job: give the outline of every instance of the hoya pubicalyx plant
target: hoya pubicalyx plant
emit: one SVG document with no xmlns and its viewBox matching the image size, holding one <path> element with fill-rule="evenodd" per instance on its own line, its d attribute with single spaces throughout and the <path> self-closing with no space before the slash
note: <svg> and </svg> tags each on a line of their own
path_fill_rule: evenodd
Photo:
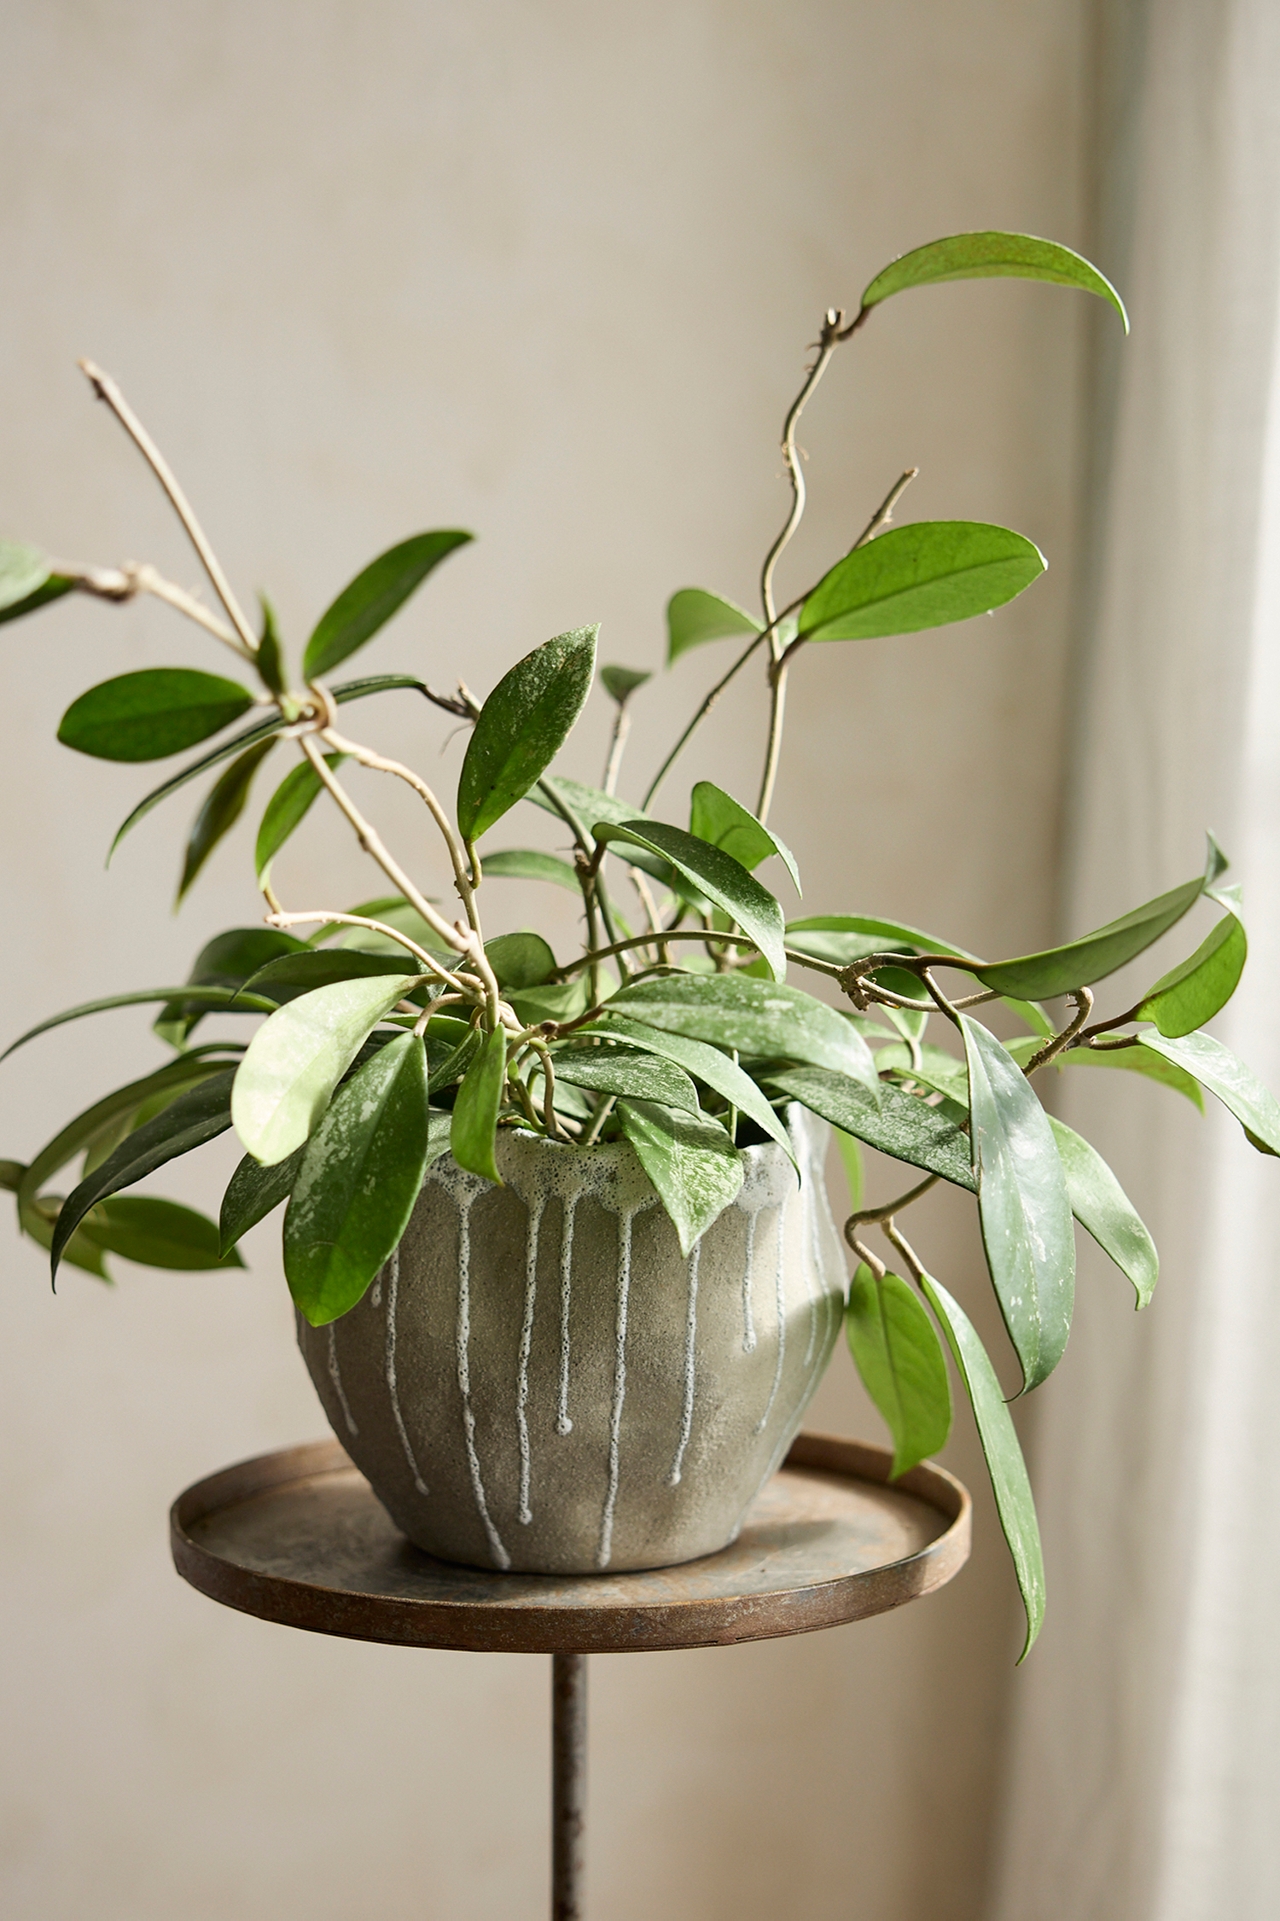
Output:
<svg viewBox="0 0 1280 1921">
<path fill-rule="evenodd" d="M 62 1261 L 104 1278 L 109 1255 L 175 1269 L 235 1265 L 244 1232 L 283 1205 L 284 1268 L 297 1308 L 316 1326 L 350 1311 L 400 1242 L 431 1159 L 446 1152 L 479 1179 L 497 1182 L 500 1130 L 525 1129 L 584 1154 L 603 1141 L 630 1141 L 688 1252 L 741 1187 L 744 1146 L 770 1139 L 792 1153 L 784 1110 L 798 1102 L 837 1128 L 855 1195 L 844 1235 L 856 1260 L 846 1322 L 854 1360 L 892 1435 L 896 1476 L 942 1448 L 951 1426 L 953 1377 L 975 1415 L 1034 1640 L 1045 1603 L 1041 1555 L 1028 1478 L 996 1372 L 966 1313 L 902 1231 L 907 1209 L 940 1180 L 974 1194 L 993 1287 L 1027 1392 L 1061 1359 L 1071 1322 L 1077 1222 L 1101 1245 L 1146 1304 L 1158 1274 L 1155 1247 L 1115 1176 L 1086 1141 L 1047 1113 L 1039 1095 L 1048 1069 L 1083 1064 L 1140 1073 L 1200 1104 L 1207 1087 L 1263 1151 L 1280 1152 L 1280 1106 L 1204 1027 L 1232 995 L 1246 957 L 1240 902 L 1213 844 L 1205 871 L 1105 928 L 1053 950 L 993 962 L 859 907 L 787 921 L 774 889 L 801 877 L 770 821 L 789 675 L 804 649 L 919 632 L 996 610 L 1032 585 L 1046 564 L 1032 540 L 1007 528 L 968 521 L 891 522 L 914 468 L 897 479 L 848 552 L 784 600 L 777 571 L 806 504 L 795 438 L 803 409 L 836 353 L 892 295 L 940 281 L 1011 275 L 1086 290 L 1125 312 L 1109 282 L 1073 251 L 1038 238 L 990 232 L 952 236 L 903 256 L 871 281 L 853 318 L 829 310 L 781 439 L 791 507 L 762 564 L 758 613 L 703 588 L 682 588 L 668 604 L 668 664 L 712 641 L 745 642 L 636 801 L 619 793 L 631 707 L 651 675 L 615 664 L 598 671 L 616 718 L 598 789 L 553 771 L 596 678 L 596 629 L 575 627 L 526 652 L 482 702 L 406 673 L 340 678 L 350 660 L 469 535 L 444 529 L 407 538 L 373 561 L 324 611 L 299 656 L 284 642 L 267 601 L 251 625 L 169 468 L 111 379 L 86 363 L 89 381 L 152 467 L 200 557 L 218 605 L 216 611 L 145 566 L 71 567 L 16 543 L 0 549 L 0 619 L 25 616 L 73 590 L 113 601 L 156 595 L 236 657 L 235 678 L 184 665 L 127 673 L 89 688 L 62 716 L 60 741 L 112 761 L 153 761 L 200 749 L 136 804 L 115 839 L 188 783 L 213 775 L 185 841 L 178 899 L 246 808 L 266 762 L 279 777 L 259 816 L 253 855 L 263 923 L 215 935 L 183 981 L 94 1000 L 43 1021 L 17 1043 L 103 1008 L 152 1003 L 164 1058 L 75 1117 L 27 1163 L 3 1163 L 22 1229 Z M 706 778 L 693 783 L 687 811 L 659 804 L 663 782 L 724 686 L 753 661 L 761 664 L 768 711 L 761 782 L 753 809 Z M 470 726 L 452 811 L 421 774 L 352 737 L 348 707 L 406 690 Z M 381 873 L 377 897 L 351 907 L 291 900 L 280 857 L 303 817 L 321 799 Z M 217 1222 L 134 1188 L 154 1169 L 234 1127 L 244 1150 Z M 348 790 L 349 765 L 407 784 L 439 833 L 440 859 L 429 873 L 387 844 Z M 488 904 L 507 877 L 540 880 L 580 899 L 582 951 L 559 955 L 538 932 L 492 931 Z M 1198 948 L 1123 1010 L 1096 1018 L 1094 988 L 1162 937 L 1203 899 L 1220 915 Z M 904 1165 L 894 1197 L 864 1205 L 858 1142 Z M 561 853 L 520 847 L 514 811 L 527 802 L 552 815 Z M 1000 1040 L 976 1010 L 989 1008 L 1022 1036 Z M 797 983 L 821 975 L 827 1000 Z"/>
</svg>

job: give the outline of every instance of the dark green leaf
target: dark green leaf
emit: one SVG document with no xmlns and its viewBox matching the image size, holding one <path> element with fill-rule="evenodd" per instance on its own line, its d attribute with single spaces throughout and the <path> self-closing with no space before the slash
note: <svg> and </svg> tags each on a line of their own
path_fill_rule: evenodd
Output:
<svg viewBox="0 0 1280 1921">
<path fill-rule="evenodd" d="M 244 810 L 257 767 L 276 744 L 272 736 L 258 743 L 234 760 L 213 786 L 201 806 L 189 833 L 176 903 L 181 902 L 216 845 L 232 828 Z"/>
<path fill-rule="evenodd" d="M 485 951 L 500 986 L 517 992 L 545 984 L 556 969 L 555 955 L 544 939 L 535 933 L 525 931 L 499 936 L 485 943 Z"/>
<path fill-rule="evenodd" d="M 735 975 L 697 976 L 678 973 L 624 987 L 609 1003 L 608 1016 L 620 1014 L 653 1026 L 760 1058 L 799 1061 L 834 1069 L 862 1083 L 875 1102 L 881 1090 L 873 1058 L 861 1036 L 838 1013 L 794 987 Z"/>
<path fill-rule="evenodd" d="M 1255 1145 L 1272 1153 L 1280 1153 L 1280 1104 L 1254 1073 L 1223 1044 L 1205 1033 L 1192 1033 L 1176 1038 L 1146 1031 L 1139 1036 L 1140 1050 L 1149 1050 L 1190 1074 L 1235 1116 Z"/>
<path fill-rule="evenodd" d="M 761 633 L 763 627 L 753 616 L 733 603 L 699 588 L 687 588 L 675 592 L 667 606 L 668 638 L 668 664 L 693 647 L 720 638 Z"/>
<path fill-rule="evenodd" d="M 0 1163 L 0 1188 L 17 1193 L 26 1170 L 25 1164 L 4 1158 Z"/>
<path fill-rule="evenodd" d="M 502 1184 L 494 1156 L 497 1121 L 504 1093 L 506 1072 L 506 1039 L 502 1028 L 486 1034 L 463 1079 L 454 1104 L 450 1138 L 451 1153 L 459 1166 L 483 1178 Z"/>
<path fill-rule="evenodd" d="M 307 949 L 266 962 L 246 983 L 246 987 L 282 1001 L 337 982 L 376 976 L 404 976 L 406 954 L 401 949 L 395 954 L 371 954 L 349 949 L 315 950 Z"/>
<path fill-rule="evenodd" d="M 1247 941 L 1244 925 L 1233 911 L 1220 920 L 1194 954 L 1164 976 L 1145 995 L 1134 1018 L 1154 1022 L 1161 1034 L 1173 1038 L 1185 1036 L 1205 1024 L 1231 999 L 1240 978 L 1247 955 Z"/>
<path fill-rule="evenodd" d="M 566 740 L 588 695 L 594 671 L 597 625 L 558 635 L 523 658 L 500 681 L 483 706 L 467 746 L 459 782 L 457 805 L 458 826 L 465 840 L 475 842 L 532 788 Z"/>
<path fill-rule="evenodd" d="M 996 609 L 1020 593 L 1045 570 L 1045 560 L 1032 542 L 1010 530 L 982 523 L 941 521 L 915 523 L 894 529 L 845 555 L 807 596 L 799 616 L 799 637 L 813 641 L 864 639 L 909 633 L 951 624 Z"/>
<path fill-rule="evenodd" d="M 1127 333 L 1130 327 L 1123 303 L 1112 284 L 1084 258 L 1065 246 L 1034 236 L 996 231 L 980 231 L 944 237 L 897 258 L 870 282 L 861 299 L 863 311 L 909 287 L 974 278 L 1007 277 L 1046 281 L 1079 288 L 1109 301 L 1121 316 Z"/>
<path fill-rule="evenodd" d="M 622 841 L 642 848 L 665 860 L 727 914 L 757 946 L 777 982 L 785 976 L 784 919 L 776 899 L 732 855 L 668 824 L 635 819 L 617 825 L 604 821 L 592 825 L 596 840 L 612 843 Z"/>
<path fill-rule="evenodd" d="M 1098 930 L 1066 945 L 994 964 L 976 964 L 968 969 L 985 987 L 1024 998 L 1047 999 L 1099 981 L 1119 969 L 1155 942 L 1191 908 L 1204 890 L 1206 882 L 1198 877 L 1151 901 Z"/>
<path fill-rule="evenodd" d="M 125 1006 L 181 999 L 182 1003 L 212 1009 L 229 1010 L 231 1001 L 236 1001 L 235 1012 L 275 1012 L 275 1003 L 257 995 L 237 995 L 233 989 L 209 986 L 169 986 L 109 997 L 72 1008 L 47 1019 L 23 1034 L 4 1051 L 1 1060 L 33 1038 L 60 1025 L 97 1012 Z"/>
<path fill-rule="evenodd" d="M 273 958 L 306 951 L 306 943 L 282 931 L 261 926 L 227 930 L 211 939 L 200 952 L 187 979 L 193 985 L 246 989 L 253 973 Z M 153 1032 L 172 1045 L 181 1048 L 208 1008 L 203 1004 L 172 1002 L 162 1008 L 153 1025 Z"/>
<path fill-rule="evenodd" d="M 432 1090 L 442 1090 L 458 1081 L 464 1076 L 478 1049 L 482 1038 L 479 1030 L 465 1021 L 440 1014 L 429 1021 L 425 1034 L 429 1080 Z"/>
<path fill-rule="evenodd" d="M 340 982 L 314 990 L 274 1011 L 255 1035 L 237 1073 L 232 1107 L 236 1132 L 247 1151 L 267 1166 L 285 1159 L 312 1134 L 337 1085 L 370 1032 L 422 977 L 412 975 L 388 978 L 379 976 Z"/>
<path fill-rule="evenodd" d="M 101 1201 L 84 1223 L 102 1249 L 139 1264 L 167 1270 L 197 1271 L 244 1267 L 238 1252 L 220 1249 L 217 1226 L 207 1217 L 181 1204 L 151 1196 L 117 1196 Z"/>
<path fill-rule="evenodd" d="M 861 1379 L 889 1428 L 894 1442 L 893 1479 L 940 1451 L 949 1436 L 952 1413 L 950 1389 L 945 1358 L 934 1326 L 918 1297 L 903 1279 L 890 1272 L 878 1281 L 865 1263 L 859 1263 L 852 1280 L 846 1316 L 846 1336 Z"/>
<path fill-rule="evenodd" d="M 951 1109 L 934 1107 L 892 1085 L 882 1086 L 878 1106 L 869 1098 L 864 1088 L 831 1069 L 808 1066 L 769 1071 L 769 1085 L 797 1100 L 836 1127 L 893 1158 L 935 1174 L 973 1193 L 977 1185 L 970 1158 L 970 1142 L 962 1115 Z"/>
<path fill-rule="evenodd" d="M 82 1225 L 74 1231 L 61 1251 L 60 1266 L 71 1265 L 91 1274 L 109 1285 L 115 1284 L 105 1264 L 105 1250 Z M 46 1195 L 21 1216 L 22 1231 L 47 1252 L 51 1250 L 60 1199 Z"/>
<path fill-rule="evenodd" d="M 743 1159 L 719 1124 L 678 1112 L 669 1107 L 646 1101 L 621 1100 L 616 1110 L 621 1125 L 676 1229 L 682 1252 L 687 1256 L 703 1233 L 736 1197 L 742 1186 L 745 1170 Z"/>
<path fill-rule="evenodd" d="M 1025 1659 L 1042 1626 L 1045 1609 L 1045 1584 L 1042 1551 L 1032 1492 L 1016 1431 L 991 1361 L 965 1312 L 941 1284 L 926 1275 L 921 1285 L 942 1324 L 971 1401 L 1002 1528 L 1010 1550 L 1027 1618 L 1026 1638 L 1019 1660 Z"/>
<path fill-rule="evenodd" d="M 620 706 L 624 706 L 635 691 L 652 677 L 651 672 L 631 669 L 616 665 L 605 665 L 600 670 L 600 679 L 610 697 Z"/>
<path fill-rule="evenodd" d="M 416 535 L 382 554 L 357 575 L 325 612 L 312 634 L 304 654 L 303 671 L 308 682 L 321 677 L 364 645 L 395 613 L 439 562 L 474 536 L 461 530 L 442 530 Z"/>
<path fill-rule="evenodd" d="M 255 847 L 255 874 L 260 883 L 276 854 L 300 824 L 321 791 L 323 783 L 311 762 L 305 759 L 287 774 L 269 800 L 260 824 Z M 332 771 L 347 758 L 342 754 L 324 755 L 325 763 Z"/>
<path fill-rule="evenodd" d="M 0 540 L 0 623 L 24 615 L 70 591 L 74 585 L 73 578 L 53 572 L 47 558 L 38 550 L 21 543 Z"/>
<path fill-rule="evenodd" d="M 265 594 L 259 594 L 262 617 L 262 632 L 256 658 L 256 666 L 265 688 L 279 699 L 287 693 L 288 681 L 274 608 Z"/>
<path fill-rule="evenodd" d="M 514 1011 L 525 1024 L 531 1026 L 547 1020 L 566 1021 L 574 1019 L 588 1008 L 587 980 L 581 976 L 571 981 L 509 993 L 507 997 Z"/>
<path fill-rule="evenodd" d="M 222 1201 L 219 1224 L 220 1246 L 224 1251 L 235 1246 L 245 1233 L 269 1214 L 286 1199 L 291 1191 L 306 1149 L 305 1143 L 282 1161 L 271 1166 L 263 1166 L 250 1155 L 245 1156 L 234 1171 Z"/>
<path fill-rule="evenodd" d="M 253 703 L 250 693 L 236 682 L 200 671 L 183 668 L 161 668 L 125 674 L 94 686 L 72 703 L 60 721 L 57 738 L 80 752 L 115 761 L 134 762 L 158 759 L 183 750 L 217 732 L 241 716 Z"/>
<path fill-rule="evenodd" d="M 576 872 L 569 863 L 554 855 L 536 850 L 502 850 L 483 855 L 483 878 L 507 877 L 543 881 L 561 886 L 576 894 L 580 891 Z"/>
<path fill-rule="evenodd" d="M 1074 1242 L 1071 1210 L 1061 1161 L 1047 1116 L 1028 1080 L 1000 1042 L 972 1017 L 961 1014 L 969 1078 L 973 1160 L 978 1179 L 979 1211 L 989 1270 L 1009 1335 L 1023 1368 L 1025 1393 L 1045 1380 L 1062 1356 L 1069 1335 L 1074 1295 Z"/>
<path fill-rule="evenodd" d="M 751 872 L 771 855 L 776 854 L 782 858 L 798 893 L 802 892 L 797 865 L 789 849 L 751 814 L 725 792 L 709 782 L 703 780 L 694 786 L 691 797 L 690 834 L 721 849 Z"/>
<path fill-rule="evenodd" d="M 218 1136 L 231 1126 L 230 1100 L 234 1071 L 227 1070 L 182 1093 L 155 1118 L 128 1135 L 107 1159 L 76 1187 L 61 1207 L 51 1246 L 51 1265 L 55 1275 L 64 1245 L 89 1211 L 108 1196 L 137 1182 L 158 1167 Z"/>
<path fill-rule="evenodd" d="M 572 824 L 572 831 L 588 853 L 595 847 L 592 822 L 622 822 L 648 818 L 631 803 L 562 776 L 547 775 L 525 798 Z M 674 881 L 670 864 L 645 850 L 624 845 L 614 850 L 626 863 L 640 868 L 668 886 Z"/>
<path fill-rule="evenodd" d="M 652 1101 L 698 1114 L 699 1107 L 696 1089 L 688 1074 L 674 1062 L 657 1053 L 624 1046 L 560 1045 L 551 1056 L 557 1081 L 606 1094 Z"/>
<path fill-rule="evenodd" d="M 1158 1277 L 1159 1263 L 1154 1242 L 1110 1167 L 1086 1140 L 1052 1116 L 1049 1122 L 1062 1162 L 1072 1213 L 1134 1285 L 1139 1310 L 1149 1302 Z"/>
<path fill-rule="evenodd" d="M 678 1032 L 666 1032 L 613 1012 L 611 1003 L 602 1022 L 578 1030 L 582 1036 L 604 1035 L 671 1060 L 739 1110 L 782 1147 L 794 1164 L 796 1151 L 783 1122 L 757 1084 L 734 1061 L 716 1047 Z"/>
<path fill-rule="evenodd" d="M 338 1092 L 306 1146 L 302 1164 L 292 1190 L 284 1225 L 284 1264 L 291 1295 L 307 1321 L 315 1327 L 334 1321 L 357 1303 L 398 1244 L 412 1212 L 425 1173 L 428 1125 L 426 1060 L 422 1041 L 410 1032 L 389 1043 Z"/>
</svg>

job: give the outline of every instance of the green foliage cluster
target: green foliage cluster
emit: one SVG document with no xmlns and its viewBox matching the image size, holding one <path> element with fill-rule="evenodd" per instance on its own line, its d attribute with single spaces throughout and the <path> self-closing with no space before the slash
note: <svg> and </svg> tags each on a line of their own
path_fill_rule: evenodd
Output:
<svg viewBox="0 0 1280 1921">
<path fill-rule="evenodd" d="M 1212 842 L 1206 871 L 1106 927 L 1052 950 L 991 962 L 897 921 L 848 911 L 788 920 L 762 868 L 801 883 L 794 856 L 768 824 L 789 669 L 802 646 L 920 632 L 1000 608 L 1044 571 L 1040 551 L 1019 532 L 961 520 L 889 526 L 906 473 L 847 554 L 780 610 L 773 575 L 805 504 L 794 439 L 801 411 L 834 353 L 890 295 L 933 282 L 998 275 L 1054 281 L 1123 305 L 1101 274 L 1069 249 L 1028 236 L 982 233 L 949 237 L 899 259 L 871 282 L 852 321 L 830 311 L 782 437 L 793 507 L 763 566 L 760 617 L 703 588 L 683 588 L 668 604 L 668 666 L 696 647 L 740 636 L 748 645 L 695 714 L 638 805 L 616 792 L 632 702 L 651 676 L 617 664 L 599 670 L 616 718 L 600 788 L 557 775 L 553 765 L 596 681 L 596 628 L 563 632 L 520 658 L 482 703 L 401 673 L 329 682 L 469 534 L 443 529 L 408 538 L 370 563 L 319 618 L 295 672 L 269 604 L 250 628 L 177 485 L 111 381 L 90 367 L 88 376 L 164 482 L 223 605 L 216 615 L 148 568 L 63 570 L 19 543 L 0 544 L 0 621 L 28 614 L 73 590 L 119 601 L 149 591 L 230 647 L 254 684 L 180 666 L 127 673 L 88 689 L 66 710 L 57 735 L 70 748 L 114 761 L 154 761 L 213 741 L 134 806 L 114 844 L 165 797 L 216 769 L 185 844 L 179 899 L 248 804 L 258 771 L 278 749 L 300 755 L 262 809 L 254 853 L 266 925 L 226 931 L 205 944 L 185 982 L 95 1000 L 43 1021 L 16 1043 L 103 1008 L 150 1003 L 170 1060 L 79 1113 L 28 1164 L 0 1163 L 23 1229 L 60 1261 L 106 1279 L 106 1255 L 186 1270 L 239 1264 L 240 1237 L 281 1205 L 287 1281 L 301 1312 L 318 1326 L 351 1310 L 400 1241 L 430 1162 L 444 1151 L 482 1180 L 497 1181 L 501 1130 L 533 1129 L 576 1153 L 617 1138 L 632 1143 L 687 1252 L 740 1189 L 749 1143 L 771 1139 L 792 1155 L 785 1110 L 798 1102 L 838 1128 L 856 1208 L 844 1230 L 857 1262 L 846 1317 L 853 1358 L 893 1437 L 895 1475 L 941 1448 L 952 1424 L 952 1371 L 976 1419 L 1034 1639 L 1044 1611 L 1044 1572 L 1027 1473 L 995 1370 L 966 1314 L 901 1233 L 903 1211 L 938 1180 L 974 1194 L 993 1288 L 1028 1392 L 1061 1360 L 1071 1325 L 1078 1221 L 1148 1302 L 1158 1273 L 1153 1243 L 1115 1176 L 1090 1145 L 1044 1110 L 1038 1076 L 1077 1064 L 1135 1070 L 1202 1103 L 1202 1088 L 1226 1105 L 1257 1149 L 1280 1153 L 1280 1105 L 1204 1026 L 1233 994 L 1247 951 L 1238 891 L 1219 886 L 1225 862 Z M 755 655 L 764 661 L 770 717 L 761 790 L 754 811 L 705 778 L 694 785 L 687 821 L 655 812 L 656 789 L 720 689 Z M 339 731 L 346 703 L 408 689 L 470 726 L 452 818 L 422 777 Z M 287 912 L 272 875 L 290 837 L 323 794 L 392 889 L 347 911 Z M 446 915 L 385 845 L 343 783 L 348 763 L 409 783 L 438 828 L 460 911 Z M 535 931 L 484 934 L 481 886 L 507 876 L 572 890 L 582 902 L 583 951 L 562 959 Z M 156 1168 L 234 1127 L 244 1151 L 215 1223 L 169 1201 L 127 1193 Z M 1093 987 L 1141 955 L 1203 899 L 1222 913 L 1201 945 L 1118 1015 L 1093 1020 Z M 564 853 L 481 844 L 522 800 L 556 817 Z M 911 1185 L 893 1201 L 864 1205 L 859 1142 L 905 1165 Z M 194 1038 L 212 1016 L 260 1022 L 249 1040 Z M 1001 1006 L 1024 1031 L 1003 1042 L 972 1009 Z M 837 1008 L 787 978 L 807 969 L 827 978 Z M 65 1199 L 52 1187 L 78 1161 Z M 887 1262 L 867 1241 L 882 1229 Z"/>
</svg>

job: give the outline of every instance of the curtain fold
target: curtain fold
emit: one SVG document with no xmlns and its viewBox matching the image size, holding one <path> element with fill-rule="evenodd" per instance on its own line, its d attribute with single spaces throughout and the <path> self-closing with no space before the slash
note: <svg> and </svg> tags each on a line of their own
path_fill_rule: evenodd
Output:
<svg viewBox="0 0 1280 1921">
<path fill-rule="evenodd" d="M 1221 1109 L 1200 1119 L 1181 1098 L 1126 1074 L 1065 1071 L 1059 1079 L 1060 1108 L 1110 1159 L 1156 1236 L 1164 1267 L 1154 1306 L 1136 1323 L 1105 1260 L 1083 1259 L 1077 1327 L 1063 1367 L 1037 1397 L 1032 1447 L 1049 1563 L 1050 1613 L 1043 1640 L 1014 1684 L 1002 1845 L 990 1914 L 999 1921 L 1273 1921 L 1280 1909 L 1280 1639 L 1272 1623 L 1280 1572 L 1280 1165 L 1255 1153 Z M 1139 31 L 1113 32 L 1115 9 L 1102 0 L 1102 49 L 1128 69 L 1103 75 L 1102 97 L 1119 103 L 1107 151 L 1133 156 L 1102 182 L 1101 232 L 1128 238 L 1107 258 L 1130 304 L 1135 333 L 1099 381 L 1107 457 L 1094 491 L 1094 539 L 1079 663 L 1064 918 L 1072 931 L 1097 924 L 1196 871 L 1205 827 L 1217 830 L 1243 883 L 1252 954 L 1241 991 L 1215 1031 L 1280 1089 L 1280 234 L 1280 9 L 1273 0 L 1156 0 L 1127 14 Z M 1125 974 L 1105 1006 L 1122 1008 Z"/>
</svg>

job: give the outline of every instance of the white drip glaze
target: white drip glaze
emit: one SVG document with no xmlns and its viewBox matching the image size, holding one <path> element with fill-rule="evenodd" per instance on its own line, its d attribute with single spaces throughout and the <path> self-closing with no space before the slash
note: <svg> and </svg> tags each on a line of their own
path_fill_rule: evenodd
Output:
<svg viewBox="0 0 1280 1921">
<path fill-rule="evenodd" d="M 564 1437 L 571 1432 L 573 1424 L 568 1412 L 570 1365 L 570 1319 L 574 1216 L 576 1211 L 577 1195 L 562 1198 L 563 1217 L 560 1264 L 560 1368 L 556 1423 L 556 1433 Z"/>
<path fill-rule="evenodd" d="M 510 1565 L 510 1557 L 489 1515 L 475 1440 L 475 1419 L 470 1399 L 469 1339 L 470 1335 L 470 1209 L 481 1186 L 473 1180 L 459 1197 L 458 1303 L 456 1341 L 457 1376 L 462 1402 L 465 1445 L 475 1503 L 495 1564 L 505 1571 Z"/>
<path fill-rule="evenodd" d="M 743 1352 L 752 1353 L 757 1345 L 753 1314 L 752 1290 L 754 1277 L 754 1258 L 758 1210 L 752 1209 L 747 1216 L 745 1262 L 743 1284 Z"/>
<path fill-rule="evenodd" d="M 393 1416 L 400 1442 L 417 1492 L 425 1497 L 430 1491 L 423 1477 L 404 1422 L 399 1400 L 395 1361 L 396 1319 L 400 1264 L 400 1253 L 398 1245 L 391 1255 L 386 1271 L 388 1279 L 385 1345 L 385 1374 Z M 381 1275 L 376 1290 L 381 1291 Z"/>
<path fill-rule="evenodd" d="M 596 1567 L 603 1569 L 609 1565 L 619 1479 L 621 1421 L 626 1388 L 625 1353 L 630 1286 L 633 1219 L 649 1202 L 642 1201 L 621 1213 L 619 1221 L 619 1258 L 614 1387 L 610 1418 L 607 1492 L 602 1516 Z"/>
<path fill-rule="evenodd" d="M 337 1348 L 336 1327 L 331 1321 L 328 1328 L 328 1372 L 349 1432 L 353 1436 L 358 1435 L 359 1430 L 346 1397 L 341 1377 Z"/>
<path fill-rule="evenodd" d="M 677 1449 L 667 1483 L 674 1487 L 680 1483 L 684 1458 L 691 1436 L 694 1407 L 698 1279 L 701 1240 L 693 1246 L 688 1265 L 688 1303 L 686 1323 L 684 1390 L 681 1424 Z"/>
<path fill-rule="evenodd" d="M 767 1403 L 754 1431 L 758 1434 L 764 1431 L 774 1406 L 782 1380 L 786 1347 L 785 1255 L 785 1224 L 786 1202 L 778 1204 L 775 1216 L 775 1294 L 777 1325 L 777 1347 L 774 1377 Z"/>
<path fill-rule="evenodd" d="M 521 1524 L 529 1524 L 533 1518 L 529 1503 L 531 1470 L 529 1434 L 527 1417 L 528 1377 L 535 1304 L 539 1234 L 544 1202 L 539 1196 L 530 1210 L 526 1250 L 526 1272 L 524 1309 L 519 1352 L 516 1404 L 516 1414 L 519 1444 L 519 1478 L 518 1519 Z"/>
</svg>

